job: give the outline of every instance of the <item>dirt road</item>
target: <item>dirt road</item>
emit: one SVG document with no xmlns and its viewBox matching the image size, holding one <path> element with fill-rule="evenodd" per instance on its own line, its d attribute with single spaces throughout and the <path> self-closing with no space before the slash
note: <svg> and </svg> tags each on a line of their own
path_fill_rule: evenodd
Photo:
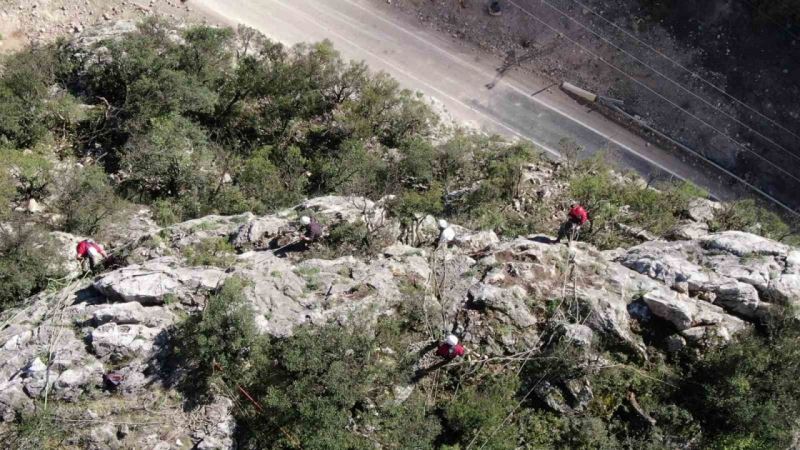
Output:
<svg viewBox="0 0 800 450">
<path fill-rule="evenodd" d="M 453 38 L 428 31 L 377 7 L 375 1 L 365 0 L 194 0 L 191 5 L 232 24 L 242 23 L 261 31 L 273 39 L 288 44 L 329 39 L 345 57 L 365 61 L 374 70 L 385 70 L 408 88 L 422 92 L 442 105 L 455 121 L 507 136 L 528 139 L 557 156 L 562 138 L 572 139 L 590 154 L 606 148 L 619 166 L 633 169 L 645 176 L 676 177 L 692 180 L 719 198 L 730 199 L 736 196 L 735 182 L 726 175 L 711 175 L 707 169 L 694 167 L 677 157 L 648 144 L 636 135 L 579 104 L 555 87 L 548 88 L 548 82 L 509 72 L 490 89 L 486 86 L 498 77 L 496 69 L 504 63 L 469 47 Z"/>
</svg>

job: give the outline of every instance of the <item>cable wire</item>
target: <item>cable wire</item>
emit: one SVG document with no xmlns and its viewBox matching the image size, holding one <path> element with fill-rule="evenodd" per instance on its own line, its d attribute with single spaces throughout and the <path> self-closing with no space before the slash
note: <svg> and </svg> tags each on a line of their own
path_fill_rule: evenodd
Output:
<svg viewBox="0 0 800 450">
<path fill-rule="evenodd" d="M 626 55 L 660 76 L 695 98 L 724 115 L 738 124 L 744 127 L 792 157 L 800 161 L 800 157 L 765 135 L 759 132 L 695 93 L 657 69 L 653 67 L 634 55 L 618 46 L 582 23 L 562 10 L 553 5 L 547 0 L 541 0 L 541 2 L 595 36 L 618 51 Z M 744 148 L 769 164 L 800 182 L 800 178 L 798 178 L 766 158 L 735 140 L 730 136 L 712 126 L 718 132 Z M 711 125 L 704 121 L 707 125 Z M 518 6 L 516 7 L 525 10 Z"/>
<path fill-rule="evenodd" d="M 507 0 L 509 4 L 513 5 L 559 35 L 563 37 L 581 49 L 604 63 L 613 69 L 662 99 L 681 111 L 694 118 L 698 121 L 747 150 L 743 145 L 734 139 L 718 130 L 716 128 L 675 103 L 671 100 L 665 97 L 623 70 L 611 63 L 601 56 L 593 52 L 586 47 L 549 24 L 536 15 L 525 9 L 520 7 L 512 0 Z M 724 171 L 774 203 L 780 206 L 797 217 L 800 214 L 768 194 L 727 170 Z M 717 165 L 706 158 L 703 158 L 708 162 Z M 790 174 L 790 177 L 797 179 Z"/>
<path fill-rule="evenodd" d="M 766 120 L 778 128 L 800 140 L 800 135 L 792 131 L 775 120 L 753 108 L 743 101 L 734 96 L 712 82 L 704 78 L 698 73 L 681 64 L 681 63 L 665 54 L 641 39 L 637 38 L 636 36 L 600 14 L 590 7 L 578 0 L 570 0 L 575 3 L 634 40 L 641 45 L 665 59 L 671 62 L 676 66 L 691 74 L 692 77 L 701 81 L 713 89 Z"/>
</svg>

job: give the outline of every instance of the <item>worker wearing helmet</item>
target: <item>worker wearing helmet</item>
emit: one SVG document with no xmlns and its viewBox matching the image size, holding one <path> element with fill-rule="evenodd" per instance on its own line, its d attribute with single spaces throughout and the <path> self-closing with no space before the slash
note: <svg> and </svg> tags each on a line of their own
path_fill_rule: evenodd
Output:
<svg viewBox="0 0 800 450">
<path fill-rule="evenodd" d="M 321 224 L 314 219 L 308 216 L 302 216 L 300 220 L 304 230 L 304 235 L 303 233 L 302 239 L 307 242 L 313 242 L 319 240 L 322 236 L 323 232 Z"/>
<path fill-rule="evenodd" d="M 455 231 L 451 225 L 444 219 L 439 219 L 437 223 L 440 231 L 439 237 L 437 242 L 437 246 L 448 246 L 452 242 L 455 237 Z"/>
<path fill-rule="evenodd" d="M 81 262 L 82 267 L 85 260 L 89 262 L 90 271 L 94 271 L 100 268 L 107 257 L 106 253 L 102 246 L 101 246 L 91 239 L 87 239 L 79 242 L 76 247 L 76 259 Z"/>
<path fill-rule="evenodd" d="M 449 360 L 465 355 L 465 348 L 459 343 L 459 339 L 454 335 L 450 334 L 446 338 L 438 347 L 436 351 L 436 355 Z"/>
<path fill-rule="evenodd" d="M 572 203 L 569 211 L 567 220 L 560 227 L 557 238 L 555 242 L 560 242 L 565 237 L 569 237 L 570 242 L 576 235 L 584 224 L 589 221 L 588 213 L 584 207 L 577 203 Z"/>
</svg>

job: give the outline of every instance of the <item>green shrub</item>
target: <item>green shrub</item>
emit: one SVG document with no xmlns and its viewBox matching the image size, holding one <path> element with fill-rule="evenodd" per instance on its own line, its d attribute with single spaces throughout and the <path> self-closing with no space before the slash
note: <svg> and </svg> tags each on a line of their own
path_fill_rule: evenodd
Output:
<svg viewBox="0 0 800 450">
<path fill-rule="evenodd" d="M 278 149 L 271 147 L 262 147 L 252 154 L 245 162 L 236 180 L 243 194 L 261 205 L 259 209 L 265 212 L 292 205 L 301 200 L 307 180 L 304 173 L 304 166 L 305 162 L 298 148 Z"/>
<path fill-rule="evenodd" d="M 508 416 L 517 407 L 516 394 L 519 387 L 519 380 L 512 376 L 504 376 L 484 380 L 482 384 L 477 386 L 467 386 L 448 404 L 444 414 L 446 431 L 453 441 L 448 444 L 458 444 L 460 448 L 466 448 L 474 439 L 479 447 L 491 449 L 502 449 L 515 448 L 519 438 L 519 430 L 515 421 L 507 422 Z"/>
<path fill-rule="evenodd" d="M 205 132 L 193 122 L 178 116 L 154 120 L 152 128 L 143 134 L 134 136 L 122 156 L 121 164 L 128 177 L 123 181 L 124 186 L 132 192 L 142 195 L 144 199 L 175 198 L 188 195 L 196 197 L 213 187 L 215 170 L 211 161 L 212 157 Z"/>
<path fill-rule="evenodd" d="M 0 169 L 11 177 L 16 188 L 15 199 L 22 201 L 30 199 L 42 200 L 50 194 L 53 188 L 52 163 L 43 156 L 32 152 L 24 152 L 0 148 Z"/>
<path fill-rule="evenodd" d="M 11 56 L 6 57 L 2 64 L 2 75 L 0 75 L 0 144 L 9 143 L 15 147 L 31 147 L 47 133 L 49 123 L 45 120 L 47 91 L 53 81 L 52 67 L 53 63 L 53 51 L 47 47 L 34 47 Z"/>
<path fill-rule="evenodd" d="M 60 277 L 62 270 L 58 263 L 58 256 L 48 236 L 40 229 L 27 225 L 15 224 L 12 230 L 0 227 L 0 312 L 15 306 L 30 296 L 46 288 L 50 279 Z"/>
<path fill-rule="evenodd" d="M 339 222 L 328 228 L 328 236 L 324 239 L 322 247 L 315 248 L 311 257 L 331 259 L 349 255 L 362 256 L 373 256 L 384 247 L 390 244 L 392 239 L 382 230 L 370 231 L 364 222 Z"/>
<path fill-rule="evenodd" d="M 407 230 L 412 230 L 415 235 L 426 215 L 431 215 L 435 217 L 439 216 L 444 212 L 443 198 L 444 192 L 440 184 L 434 184 L 428 189 L 420 192 L 413 190 L 406 190 L 392 200 L 388 205 L 390 213 L 400 220 L 402 226 Z"/>
<path fill-rule="evenodd" d="M 183 215 L 179 204 L 167 199 L 158 199 L 151 206 L 154 221 L 160 226 L 168 226 L 179 222 Z"/>
<path fill-rule="evenodd" d="M 191 266 L 213 266 L 226 268 L 233 264 L 235 260 L 235 249 L 226 238 L 209 238 L 198 242 L 186 248 L 184 252 L 187 264 Z"/>
<path fill-rule="evenodd" d="M 8 448 L 23 449 L 39 449 L 52 450 L 64 448 L 66 441 L 70 434 L 62 422 L 54 419 L 52 413 L 42 408 L 38 408 L 31 414 L 18 414 L 12 423 L 13 427 L 11 431 L 3 434 L 4 443 Z"/>
<path fill-rule="evenodd" d="M 762 207 L 754 199 L 744 199 L 725 204 L 722 210 L 717 212 L 709 227 L 713 231 L 740 230 L 755 233 L 771 239 L 787 241 L 791 243 L 800 242 L 796 232 L 776 213 Z"/>
<path fill-rule="evenodd" d="M 187 373 L 183 381 L 182 388 L 193 401 L 205 401 L 209 393 L 209 388 L 215 376 L 220 378 L 225 385 L 247 384 L 250 367 L 254 364 L 263 364 L 260 359 L 268 354 L 268 342 L 258 333 L 254 319 L 255 315 L 244 294 L 247 281 L 234 277 L 226 280 L 219 290 L 209 297 L 204 308 L 200 314 L 190 316 L 173 330 L 173 362 L 178 362 Z"/>
<path fill-rule="evenodd" d="M 58 199 L 57 209 L 63 217 L 63 226 L 65 231 L 85 235 L 93 235 L 99 232 L 103 226 L 116 216 L 123 212 L 124 202 L 115 193 L 113 189 L 109 184 L 105 172 L 97 166 L 90 166 L 72 173 L 63 188 Z"/>
<path fill-rule="evenodd" d="M 12 210 L 12 203 L 16 197 L 17 191 L 13 178 L 7 170 L 0 170 L 0 219 L 3 219 L 10 215 Z"/>
<path fill-rule="evenodd" d="M 522 178 L 526 165 L 534 161 L 538 156 L 530 143 L 518 143 L 500 151 L 490 153 L 486 159 L 486 177 L 474 195 L 487 199 L 502 201 L 506 203 L 510 203 L 521 195 L 521 188 Z"/>
<path fill-rule="evenodd" d="M 665 184 L 656 189 L 646 185 L 636 177 L 619 180 L 604 161 L 598 159 L 577 163 L 581 166 L 569 180 L 569 194 L 571 199 L 580 203 L 586 207 L 592 221 L 591 230 L 582 230 L 581 237 L 604 249 L 633 244 L 637 242 L 632 236 L 619 228 L 618 224 L 623 224 L 637 230 L 648 231 L 658 236 L 662 236 L 674 228 L 691 199 L 704 193 L 689 183 Z"/>
<path fill-rule="evenodd" d="M 284 448 L 299 447 L 313 449 L 338 448 L 366 448 L 371 444 L 368 439 L 350 430 L 352 421 L 359 423 L 371 416 L 368 405 L 370 393 L 384 385 L 389 374 L 379 364 L 373 340 L 366 335 L 355 330 L 330 325 L 316 330 L 305 328 L 298 329 L 292 337 L 274 343 L 274 363 L 259 368 L 256 379 L 262 382 L 250 387 L 250 392 L 254 393 L 265 411 L 261 412 L 248 407 L 249 415 L 240 418 L 245 446 L 257 448 Z"/>
<path fill-rule="evenodd" d="M 752 332 L 741 335 L 736 341 L 726 346 L 708 351 L 692 364 L 691 376 L 686 382 L 685 400 L 686 406 L 702 424 L 707 445 L 716 448 L 788 448 L 793 439 L 800 416 L 800 388 L 795 379 L 800 370 L 800 325 L 796 319 L 787 318 L 772 323 L 767 333 Z"/>
</svg>

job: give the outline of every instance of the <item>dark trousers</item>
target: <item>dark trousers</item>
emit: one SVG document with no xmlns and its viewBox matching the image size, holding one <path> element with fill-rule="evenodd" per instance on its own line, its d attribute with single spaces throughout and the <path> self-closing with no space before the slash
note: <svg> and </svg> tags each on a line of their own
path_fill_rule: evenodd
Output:
<svg viewBox="0 0 800 450">
<path fill-rule="evenodd" d="M 577 238 L 578 232 L 580 231 L 581 225 L 577 222 L 572 219 L 569 219 L 562 224 L 559 229 L 558 233 L 557 242 L 560 242 L 563 238 L 567 237 L 571 241 Z"/>
</svg>

